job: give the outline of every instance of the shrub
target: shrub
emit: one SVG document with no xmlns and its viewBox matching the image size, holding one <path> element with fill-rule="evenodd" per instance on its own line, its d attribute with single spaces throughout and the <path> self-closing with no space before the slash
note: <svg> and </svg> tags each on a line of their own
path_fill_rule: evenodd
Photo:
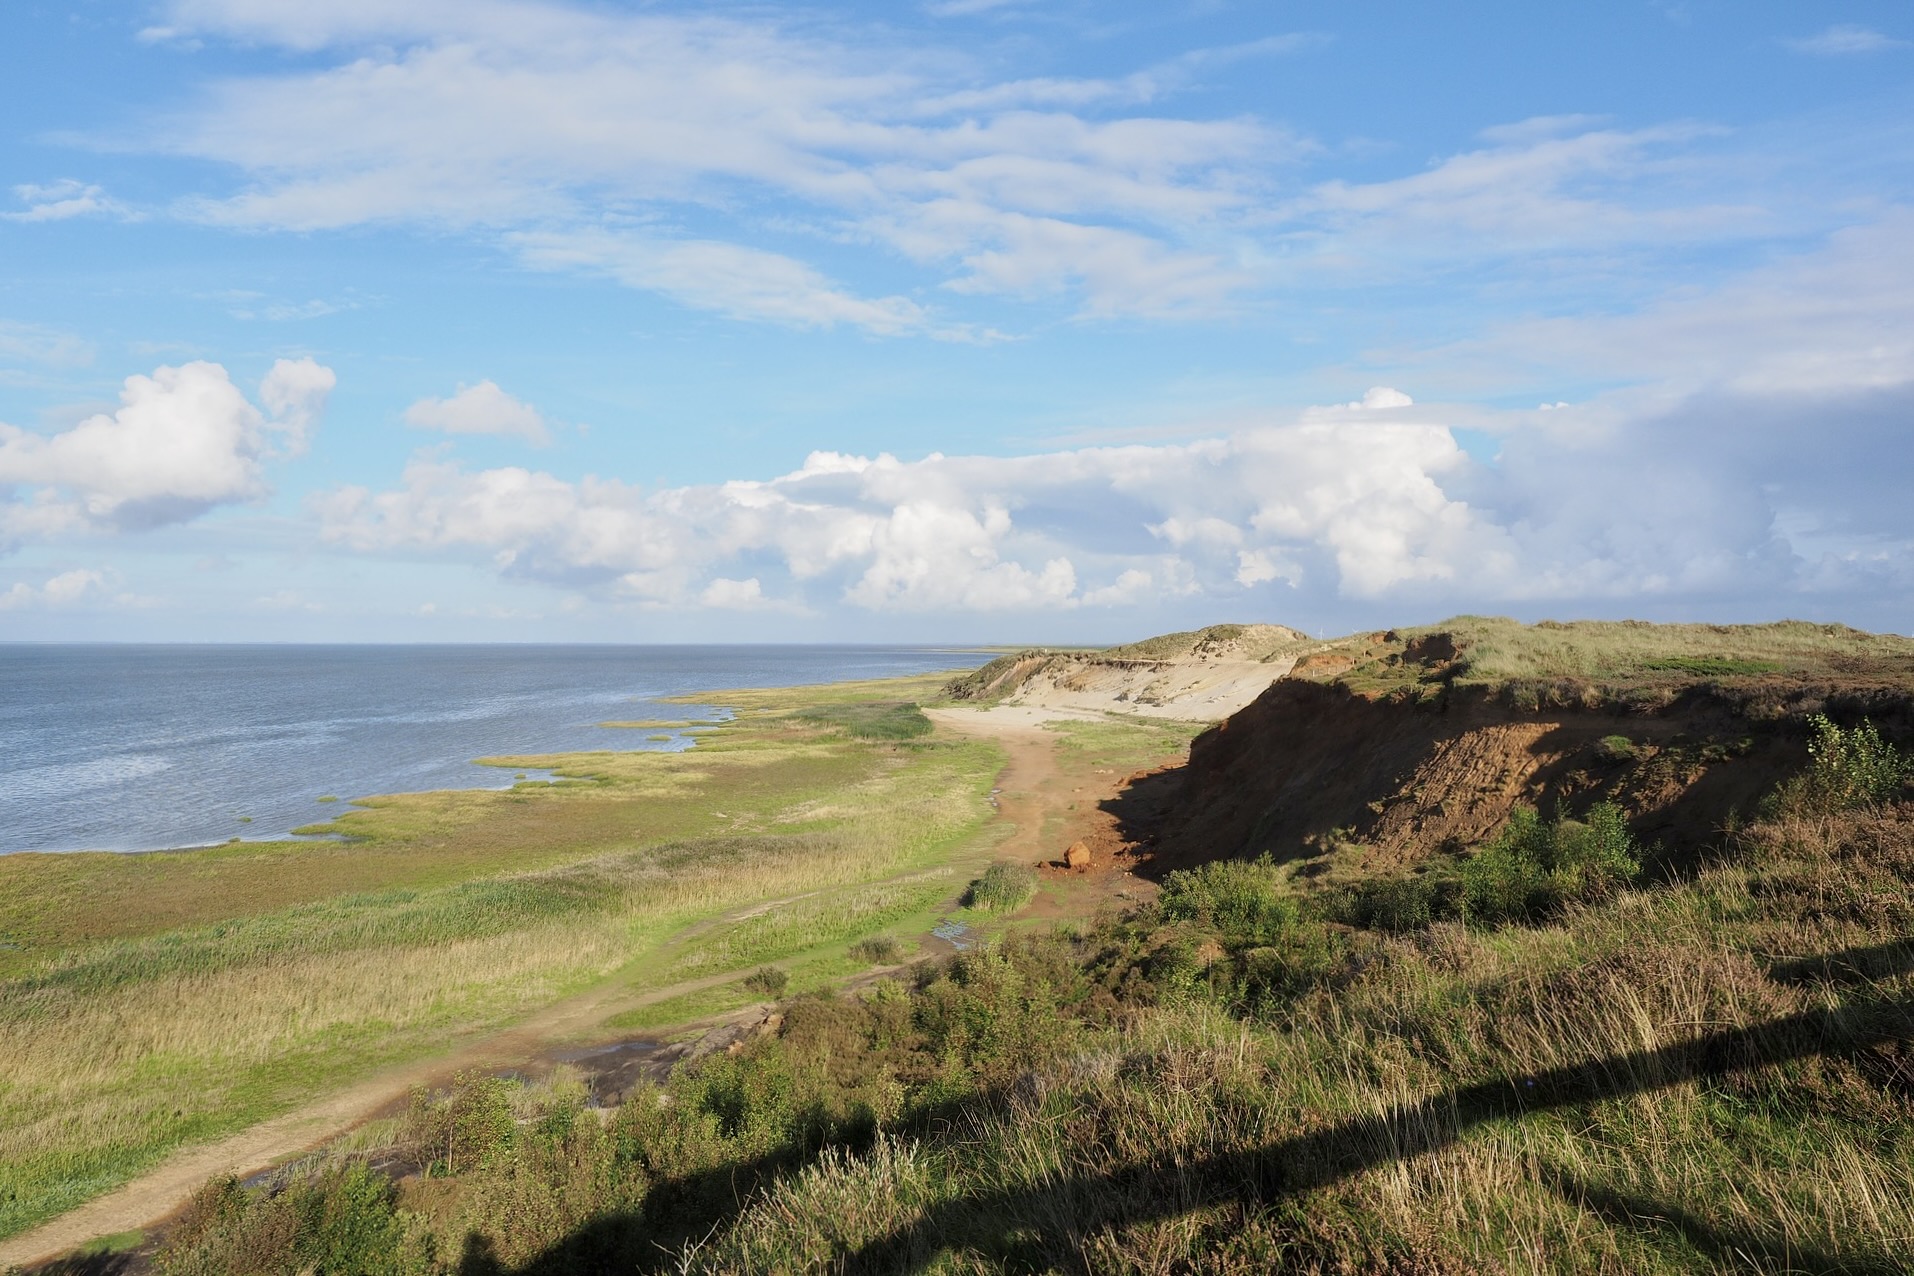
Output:
<svg viewBox="0 0 1914 1276">
<path fill-rule="evenodd" d="M 1796 814 L 1825 814 L 1892 801 L 1898 797 L 1914 769 L 1914 759 L 1883 739 L 1873 723 L 1865 718 L 1859 726 L 1844 729 L 1823 714 L 1815 714 L 1808 719 L 1815 735 L 1809 744 L 1810 763 L 1804 771 L 1786 781 L 1774 797 L 1777 809 Z"/>
<path fill-rule="evenodd" d="M 1294 892 L 1267 854 L 1255 861 L 1217 861 L 1167 875 L 1158 902 L 1165 921 L 1195 921 L 1217 931 L 1230 946 L 1271 945 L 1296 923 L 1301 912 Z"/>
<path fill-rule="evenodd" d="M 1034 870 L 1025 865 L 1006 861 L 991 864 L 980 878 L 972 882 L 964 897 L 965 906 L 991 912 L 1012 912 L 1026 904 L 1036 891 L 1037 879 Z"/>
<path fill-rule="evenodd" d="M 406 1134 L 423 1168 L 454 1175 L 490 1164 L 510 1148 L 516 1129 L 511 1104 L 514 1083 L 506 1079 L 469 1071 L 458 1073 L 447 1096 L 436 1100 L 423 1089 L 414 1089 L 406 1122 Z"/>
<path fill-rule="evenodd" d="M 330 1276 L 413 1276 L 438 1269 L 430 1239 L 415 1217 L 396 1209 L 394 1186 L 383 1176 L 357 1163 L 268 1192 L 246 1192 L 231 1175 L 215 1179 L 196 1192 L 180 1222 L 154 1257 L 154 1268 L 165 1276 L 222 1276 L 241 1272 L 262 1276 L 320 1273 Z"/>
<path fill-rule="evenodd" d="M 1641 867 L 1622 812 L 1615 804 L 1603 802 L 1592 808 L 1583 822 L 1560 818 L 1545 823 L 1532 808 L 1517 808 L 1498 837 L 1462 864 L 1459 873 L 1459 910 L 1467 919 L 1489 922 L 1533 919 L 1571 901 L 1604 897 L 1635 878 Z"/>
<path fill-rule="evenodd" d="M 896 938 L 888 935 L 879 935 L 862 939 L 851 945 L 849 951 L 853 957 L 874 965 L 891 965 L 901 960 L 903 953 L 902 946 Z"/>
<path fill-rule="evenodd" d="M 783 995 L 789 983 L 789 974 L 783 970 L 769 965 L 759 968 L 742 981 L 744 987 L 749 990 L 774 999 Z"/>
<path fill-rule="evenodd" d="M 1630 760 L 1636 756 L 1636 747 L 1633 741 L 1624 735 L 1615 734 L 1601 738 L 1596 747 L 1596 752 L 1603 760 L 1615 762 Z"/>
</svg>

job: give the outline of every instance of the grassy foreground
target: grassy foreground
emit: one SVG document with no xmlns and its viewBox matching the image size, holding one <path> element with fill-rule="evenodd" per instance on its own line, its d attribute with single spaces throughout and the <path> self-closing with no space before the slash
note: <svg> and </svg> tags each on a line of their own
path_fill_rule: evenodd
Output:
<svg viewBox="0 0 1914 1276">
<path fill-rule="evenodd" d="M 1737 834 L 1693 877 L 1558 899 L 1514 923 L 1434 922 L 1382 930 L 1338 923 L 1273 866 L 1221 865 L 1171 877 L 1160 903 L 1087 928 L 1012 941 L 854 998 L 815 995 L 785 1003 L 779 1030 L 600 1111 L 562 1076 L 534 1088 L 475 1076 L 268 1194 L 210 1184 L 160 1256 L 162 1271 L 575 1272 L 1538 1272 L 1901 1271 L 1914 1245 L 1914 904 L 1914 804 L 1774 816 Z M 401 1190 L 364 1167 L 369 1150 L 414 1168 Z"/>
<path fill-rule="evenodd" d="M 706 735 L 695 750 L 496 759 L 503 767 L 553 769 L 561 783 L 373 798 L 329 825 L 345 839 L 318 843 L 259 843 L 150 855 L 14 855 L 0 858 L 0 1011 L 0 1237 L 14 1234 L 131 1178 L 179 1146 L 241 1129 L 378 1068 L 430 1056 L 459 1040 L 606 981 L 634 992 L 808 954 L 824 971 L 847 947 L 960 891 L 964 859 L 988 849 L 977 840 L 1000 755 L 986 744 L 923 739 L 898 701 L 921 689 L 922 678 L 884 686 L 885 705 L 861 718 L 853 711 L 869 690 L 811 689 L 740 694 L 745 716 Z M 725 1005 L 722 991 L 698 1003 L 697 1014 Z"/>
<path fill-rule="evenodd" d="M 158 1257 L 163 1272 L 880 1272 L 1901 1273 L 1914 1253 L 1914 816 L 1908 756 L 1870 728 L 1821 721 L 1806 770 L 1775 790 L 1760 817 L 1701 847 L 1642 848 L 1615 812 L 1575 820 L 1524 813 L 1442 879 L 1320 886 L 1273 862 L 1220 861 L 1168 876 L 1158 899 L 1119 917 L 1018 937 L 850 996 L 802 995 L 736 1053 L 712 1055 L 612 1109 L 595 1109 L 563 1074 L 537 1087 L 474 1075 L 263 1192 L 210 1183 Z"/>
</svg>

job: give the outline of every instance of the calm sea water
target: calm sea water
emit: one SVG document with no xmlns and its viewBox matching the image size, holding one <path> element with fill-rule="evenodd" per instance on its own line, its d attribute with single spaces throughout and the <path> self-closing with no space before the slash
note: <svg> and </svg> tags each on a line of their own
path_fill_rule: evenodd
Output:
<svg viewBox="0 0 1914 1276">
<path fill-rule="evenodd" d="M 513 773 L 472 763 L 478 756 L 590 749 L 682 749 L 691 740 L 648 741 L 649 732 L 600 728 L 603 720 L 716 716 L 717 709 L 655 703 L 659 696 L 735 687 L 789 685 L 977 666 L 985 654 L 921 648 L 802 646 L 264 646 L 0 645 L 0 850 L 157 849 L 278 836 L 341 810 L 316 799 L 447 788 L 504 787 Z"/>
</svg>

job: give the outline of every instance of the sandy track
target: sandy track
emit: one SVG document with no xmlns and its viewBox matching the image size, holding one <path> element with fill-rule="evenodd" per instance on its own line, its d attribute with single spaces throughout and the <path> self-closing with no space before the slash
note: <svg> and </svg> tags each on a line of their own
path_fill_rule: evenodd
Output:
<svg viewBox="0 0 1914 1276">
<path fill-rule="evenodd" d="M 549 1007 L 506 1029 L 477 1034 L 444 1053 L 390 1068 L 299 1108 L 212 1143 L 181 1149 L 142 1176 L 30 1231 L 0 1242 L 0 1267 L 37 1264 L 63 1256 L 94 1238 L 152 1226 L 177 1211 L 195 1190 L 216 1174 L 246 1176 L 294 1160 L 406 1098 L 414 1087 L 442 1085 L 464 1069 L 496 1071 L 540 1061 L 557 1043 L 588 1043 L 604 1020 L 613 1014 L 726 983 L 747 972 L 727 971 L 634 995 L 618 976 Z M 1081 831 L 1082 817 L 1068 809 L 1072 801 L 1085 805 L 1079 776 L 1073 789 L 1058 765 L 1056 734 L 1042 724 L 1061 718 L 1101 718 L 1094 712 L 1013 707 L 987 710 L 952 709 L 927 711 L 945 729 L 998 743 L 1007 759 L 997 781 L 999 816 L 1013 827 L 997 854 L 1027 862 L 1055 857 Z M 753 905 L 686 930 L 677 943 L 724 922 L 739 920 L 804 896 Z"/>
<path fill-rule="evenodd" d="M 179 1150 L 147 1173 L 34 1229 L 0 1242 L 0 1266 L 29 1265 L 57 1258 L 95 1238 L 146 1227 L 171 1215 L 210 1177 L 227 1172 L 245 1176 L 295 1159 L 406 1098 L 414 1087 L 440 1085 L 467 1069 L 495 1071 L 536 1061 L 555 1044 L 587 1037 L 610 1015 L 727 983 L 746 971 L 727 971 L 635 994 L 617 977 L 550 1006 L 508 1028 L 474 1036 L 446 1052 L 381 1071 L 358 1083 L 225 1138 Z M 789 901 L 779 899 L 702 925 L 699 930 Z"/>
</svg>

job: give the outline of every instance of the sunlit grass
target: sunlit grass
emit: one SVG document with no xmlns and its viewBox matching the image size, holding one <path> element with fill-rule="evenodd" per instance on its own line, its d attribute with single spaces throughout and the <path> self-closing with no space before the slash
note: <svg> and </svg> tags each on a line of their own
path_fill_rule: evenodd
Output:
<svg viewBox="0 0 1914 1276">
<path fill-rule="evenodd" d="M 962 881 L 943 861 L 965 844 L 989 815 L 985 797 L 1001 756 L 980 743 L 864 743 L 822 726 L 769 718 L 725 727 L 689 753 L 613 753 L 496 759 L 504 767 L 552 769 L 563 784 L 372 798 L 330 824 L 346 841 L 249 845 L 163 856 L 0 856 L 0 932 L 13 937 L 0 987 L 0 1236 L 14 1233 L 120 1183 L 182 1144 L 240 1129 L 383 1065 L 445 1048 L 457 1035 L 500 1025 L 618 973 L 634 989 L 813 953 L 837 971 L 849 942 L 928 911 Z"/>
</svg>

